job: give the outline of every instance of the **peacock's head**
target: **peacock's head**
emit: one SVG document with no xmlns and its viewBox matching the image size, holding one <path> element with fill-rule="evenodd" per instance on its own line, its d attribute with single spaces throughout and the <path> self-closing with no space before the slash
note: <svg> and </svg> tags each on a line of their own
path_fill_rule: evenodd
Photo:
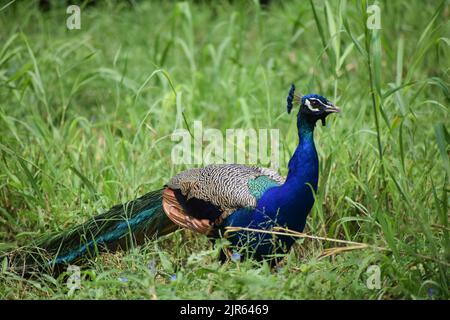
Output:
<svg viewBox="0 0 450 320">
<path fill-rule="evenodd" d="M 295 87 L 296 86 L 292 85 L 287 98 L 287 110 L 289 114 L 293 106 L 293 102 L 299 103 L 300 107 L 298 115 L 299 117 L 303 116 L 308 119 L 309 119 L 314 123 L 320 119 L 325 126 L 325 119 L 328 115 L 332 113 L 337 113 L 341 110 L 335 106 L 323 96 L 316 94 L 309 94 L 301 96 L 295 94 Z"/>
</svg>

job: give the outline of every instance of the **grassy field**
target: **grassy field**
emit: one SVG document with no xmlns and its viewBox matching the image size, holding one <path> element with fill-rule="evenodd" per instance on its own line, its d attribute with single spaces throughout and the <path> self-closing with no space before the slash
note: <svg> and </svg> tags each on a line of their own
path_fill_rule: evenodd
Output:
<svg viewBox="0 0 450 320">
<path fill-rule="evenodd" d="M 322 257 L 325 251 L 344 244 L 321 240 L 300 239 L 281 266 L 272 271 L 267 264 L 254 261 L 219 263 L 216 257 L 222 243 L 212 244 L 204 237 L 183 230 L 127 252 L 102 255 L 81 271 L 81 289 L 69 292 L 64 279 L 46 275 L 26 280 L 8 271 L 6 259 L 2 261 L 0 275 L 0 298 L 5 299 L 178 299 L 448 299 L 450 254 L 448 211 L 450 169 L 449 154 L 450 10 L 448 1 L 379 1 L 381 30 L 367 30 L 365 1 L 311 1 L 275 1 L 267 8 L 261 8 L 256 1 L 221 3 L 153 1 L 132 5 L 107 2 L 81 8 L 81 30 L 66 29 L 66 6 L 55 6 L 44 12 L 33 2 L 1 3 L 0 19 L 0 251 L 26 244 L 39 236 L 69 228 L 117 204 L 161 187 L 174 174 L 192 166 L 171 164 L 171 132 L 199 120 L 209 128 L 278 128 L 282 145 L 280 173 L 287 174 L 287 163 L 297 143 L 295 116 L 286 114 L 285 99 L 291 82 L 303 93 L 319 92 L 344 110 L 338 117 L 329 117 L 327 127 L 318 126 L 315 135 L 320 161 L 319 191 L 305 231 L 310 235 L 360 242 L 386 249 L 357 249 Z M 379 288 L 367 288 L 368 266 L 379 266 L 381 283 Z M 176 120 L 176 100 L 186 116 L 186 123 Z"/>
</svg>

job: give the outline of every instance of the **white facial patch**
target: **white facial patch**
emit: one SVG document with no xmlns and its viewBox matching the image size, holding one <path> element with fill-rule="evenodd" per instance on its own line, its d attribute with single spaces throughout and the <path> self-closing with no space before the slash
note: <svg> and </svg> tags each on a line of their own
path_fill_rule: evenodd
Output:
<svg viewBox="0 0 450 320">
<path fill-rule="evenodd" d="M 307 98 L 305 101 L 305 105 L 307 106 L 310 111 L 314 112 L 318 112 L 320 110 L 317 108 L 313 108 L 311 105 L 310 101 Z M 318 99 L 313 99 L 316 100 Z"/>
</svg>

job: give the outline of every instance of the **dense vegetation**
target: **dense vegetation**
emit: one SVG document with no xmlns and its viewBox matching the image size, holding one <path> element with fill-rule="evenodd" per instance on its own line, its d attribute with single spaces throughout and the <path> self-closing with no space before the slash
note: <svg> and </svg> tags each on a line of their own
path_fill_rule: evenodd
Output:
<svg viewBox="0 0 450 320">
<path fill-rule="evenodd" d="M 303 93 L 319 92 L 344 110 L 338 117 L 329 117 L 327 127 L 318 126 L 315 134 L 321 164 L 319 192 L 305 231 L 310 235 L 358 242 L 384 248 L 357 248 L 343 252 L 333 249 L 347 244 L 302 238 L 280 266 L 272 271 L 267 264 L 254 261 L 219 263 L 215 257 L 223 242 L 211 244 L 205 237 L 182 231 L 129 251 L 103 255 L 82 270 L 81 289 L 69 293 L 64 279 L 46 275 L 26 280 L 8 271 L 6 258 L 1 262 L 0 297 L 6 299 L 104 298 L 159 299 L 185 298 L 204 299 L 254 298 L 285 299 L 335 298 L 390 299 L 432 299 L 449 297 L 448 271 L 450 254 L 448 217 L 449 163 L 449 109 L 450 13 L 448 1 L 380 1 L 381 30 L 367 30 L 365 1 L 274 1 L 266 8 L 254 2 L 139 2 L 135 4 L 103 2 L 81 8 L 81 30 L 66 29 L 66 7 L 55 5 L 48 11 L 40 10 L 36 3 L 25 1 L 6 4 L 0 11 L 0 251 L 27 244 L 32 239 L 79 224 L 111 206 L 160 187 L 175 173 L 192 166 L 171 164 L 171 132 L 199 120 L 209 128 L 279 128 L 282 147 L 280 173 L 286 174 L 287 162 L 297 142 L 295 117 L 286 113 L 285 98 L 291 82 Z M 369 289 L 366 285 L 371 264 L 381 268 L 381 288 Z M 186 121 L 177 118 L 177 100 Z"/>
</svg>

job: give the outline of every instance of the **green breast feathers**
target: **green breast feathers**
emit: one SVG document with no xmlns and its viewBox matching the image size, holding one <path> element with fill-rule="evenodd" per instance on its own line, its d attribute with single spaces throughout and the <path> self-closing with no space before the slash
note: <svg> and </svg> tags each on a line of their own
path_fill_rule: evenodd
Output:
<svg viewBox="0 0 450 320">
<path fill-rule="evenodd" d="M 284 183 L 285 179 L 272 169 L 255 167 L 236 164 L 224 164 L 222 165 L 210 165 L 203 168 L 198 168 L 185 171 L 173 177 L 166 185 L 170 188 L 175 190 L 178 189 L 188 199 L 195 198 L 207 201 L 221 208 L 224 213 L 223 217 L 237 209 L 245 207 L 254 208 L 257 201 L 268 188 L 280 185 Z"/>
</svg>

